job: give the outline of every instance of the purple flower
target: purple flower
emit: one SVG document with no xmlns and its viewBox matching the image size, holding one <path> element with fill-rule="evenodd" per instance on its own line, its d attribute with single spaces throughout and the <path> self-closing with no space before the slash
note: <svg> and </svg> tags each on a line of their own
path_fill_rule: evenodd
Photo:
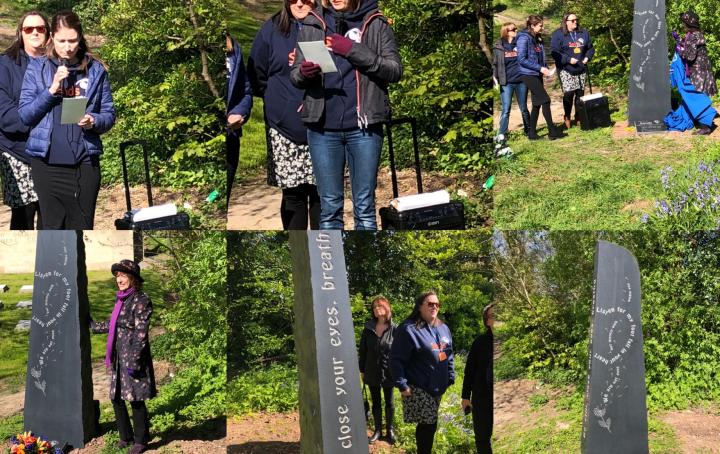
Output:
<svg viewBox="0 0 720 454">
<path fill-rule="evenodd" d="M 641 222 L 643 223 L 647 223 L 649 220 L 649 215 L 647 214 L 643 214 L 641 217 Z"/>
</svg>

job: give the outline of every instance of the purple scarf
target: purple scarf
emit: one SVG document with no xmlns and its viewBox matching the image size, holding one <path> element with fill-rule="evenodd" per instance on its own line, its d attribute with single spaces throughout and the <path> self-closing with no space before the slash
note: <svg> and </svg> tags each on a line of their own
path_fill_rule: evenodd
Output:
<svg viewBox="0 0 720 454">
<path fill-rule="evenodd" d="M 124 300 L 134 292 L 134 288 L 131 287 L 123 291 L 116 291 L 116 302 L 112 313 L 110 322 L 106 348 L 105 362 L 106 368 L 110 368 L 112 361 L 112 354 L 114 346 L 117 320 Z"/>
</svg>

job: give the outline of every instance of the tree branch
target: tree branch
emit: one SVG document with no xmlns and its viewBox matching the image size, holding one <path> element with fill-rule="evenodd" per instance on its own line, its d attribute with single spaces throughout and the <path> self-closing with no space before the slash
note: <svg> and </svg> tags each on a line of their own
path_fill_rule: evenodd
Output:
<svg viewBox="0 0 720 454">
<path fill-rule="evenodd" d="M 199 31 L 200 27 L 193 6 L 193 0 L 188 0 L 186 4 L 188 8 L 190 17 L 193 27 L 200 54 L 202 69 L 202 76 L 215 98 L 220 98 L 220 93 L 210 75 L 207 54 L 207 50 Z"/>
</svg>

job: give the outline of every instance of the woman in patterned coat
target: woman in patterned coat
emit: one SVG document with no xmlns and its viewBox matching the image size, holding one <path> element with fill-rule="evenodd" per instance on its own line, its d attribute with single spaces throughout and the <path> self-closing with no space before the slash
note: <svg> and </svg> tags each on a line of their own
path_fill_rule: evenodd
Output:
<svg viewBox="0 0 720 454">
<path fill-rule="evenodd" d="M 152 304 L 148 296 L 142 292 L 143 279 L 140 275 L 139 265 L 130 260 L 123 260 L 111 266 L 111 271 L 115 277 L 118 288 L 116 303 L 109 322 L 95 322 L 91 320 L 92 333 L 108 333 L 105 361 L 106 367 L 111 369 L 110 397 L 116 417 L 120 439 L 118 445 L 120 449 L 133 445 L 128 454 L 138 454 L 145 451 L 149 442 L 149 418 L 145 402 L 157 395 L 148 335 Z M 134 434 L 125 402 L 129 401 L 133 410 Z"/>
<path fill-rule="evenodd" d="M 681 15 L 681 20 L 685 27 L 685 35 L 682 39 L 673 31 L 673 35 L 677 41 L 677 45 L 676 49 L 685 64 L 688 76 L 697 90 L 703 92 L 709 96 L 715 96 L 718 92 L 716 83 L 708 53 L 704 35 L 700 30 L 700 24 L 698 15 L 692 12 L 686 12 Z"/>
</svg>

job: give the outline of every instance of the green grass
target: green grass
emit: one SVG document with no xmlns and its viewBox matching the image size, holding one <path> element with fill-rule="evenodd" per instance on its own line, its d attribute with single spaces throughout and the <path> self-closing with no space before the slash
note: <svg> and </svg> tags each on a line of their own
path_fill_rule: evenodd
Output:
<svg viewBox="0 0 720 454">
<path fill-rule="evenodd" d="M 18 309 L 14 306 L 20 301 L 32 299 L 31 295 L 26 293 L 18 293 L 19 286 L 33 283 L 33 273 L 24 274 L 0 274 L 0 282 L 10 286 L 10 290 L 6 293 L 0 293 L 0 298 L 6 306 L 0 312 L 0 350 L 2 357 L 0 364 L 0 392 L 5 393 L 17 392 L 24 385 L 27 364 L 28 332 L 15 332 L 14 328 L 17 322 L 22 319 L 27 320 L 31 318 L 31 309 Z M 113 276 L 107 271 L 89 271 L 88 276 L 88 293 L 92 316 L 97 320 L 109 319 L 114 303 L 116 289 Z M 161 291 L 160 276 L 152 271 L 147 271 L 142 274 L 145 279 L 145 289 L 154 304 L 153 322 L 157 322 L 164 306 Z M 91 335 L 93 361 L 104 358 L 107 335 Z"/>
<path fill-rule="evenodd" d="M 610 127 L 586 132 L 573 127 L 565 139 L 552 142 L 545 140 L 531 142 L 515 133 L 511 138 L 511 144 L 516 154 L 514 158 L 500 160 L 497 165 L 494 199 L 495 206 L 494 217 L 496 227 L 502 229 L 602 229 L 613 230 L 639 228 L 642 214 L 654 210 L 654 201 L 663 196 L 659 170 L 667 166 L 682 167 L 693 161 L 716 157 L 717 151 L 711 146 L 716 142 L 703 138 L 672 138 L 663 135 L 612 139 Z"/>
</svg>

